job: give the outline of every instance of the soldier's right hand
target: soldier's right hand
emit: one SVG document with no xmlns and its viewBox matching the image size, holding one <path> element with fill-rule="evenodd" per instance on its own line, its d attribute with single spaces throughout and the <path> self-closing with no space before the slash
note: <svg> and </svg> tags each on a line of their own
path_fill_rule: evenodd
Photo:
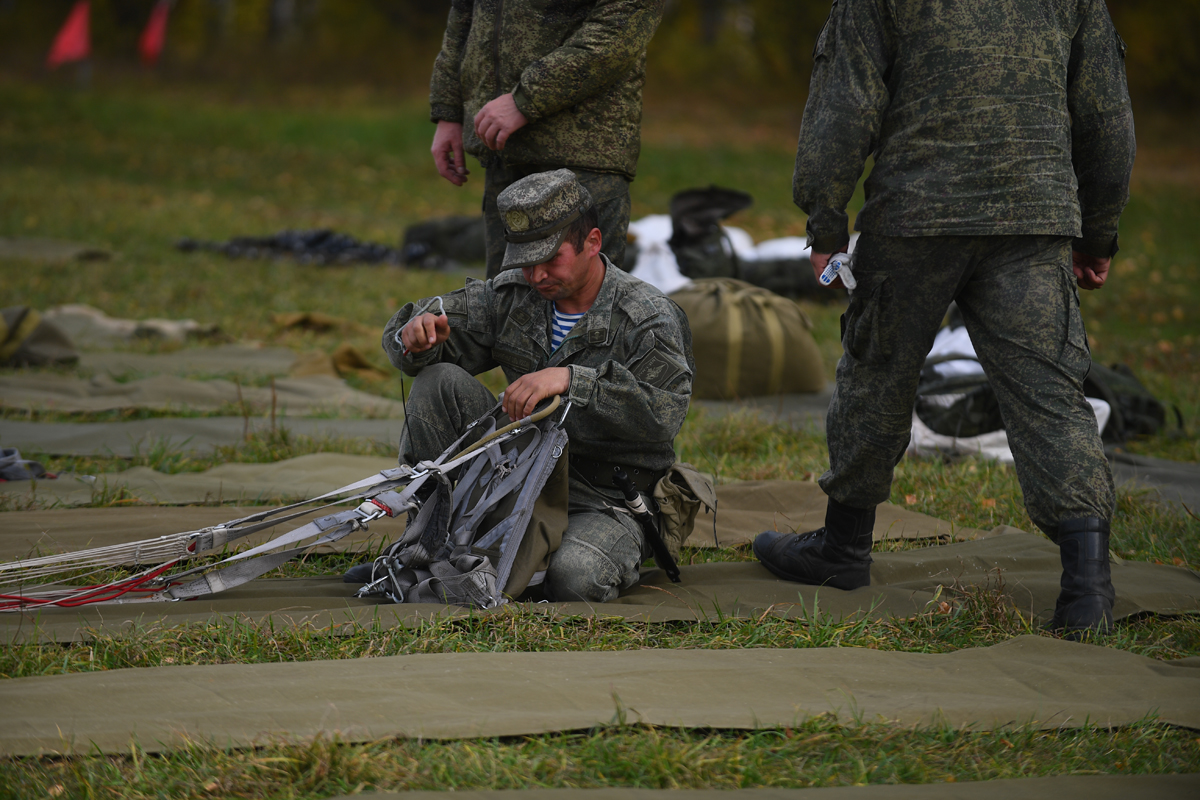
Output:
<svg viewBox="0 0 1200 800">
<path fill-rule="evenodd" d="M 463 144 L 462 123 L 438 121 L 431 151 L 439 174 L 448 181 L 457 186 L 461 186 L 466 182 L 469 171 L 466 166 Z"/>
<path fill-rule="evenodd" d="M 401 333 L 401 340 L 408 353 L 419 353 L 428 350 L 449 338 L 450 330 L 448 319 L 445 315 L 437 315 L 426 313 L 415 318 L 408 323 Z"/>
</svg>

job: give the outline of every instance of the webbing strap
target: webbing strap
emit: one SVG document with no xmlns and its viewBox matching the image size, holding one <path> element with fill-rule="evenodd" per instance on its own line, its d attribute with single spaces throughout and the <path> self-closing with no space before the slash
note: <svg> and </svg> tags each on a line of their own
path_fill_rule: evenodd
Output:
<svg viewBox="0 0 1200 800">
<path fill-rule="evenodd" d="M 521 494 L 512 518 L 513 522 L 509 531 L 505 534 L 500 562 L 496 567 L 497 599 L 506 586 L 520 547 L 520 538 L 514 541 L 514 537 L 525 537 L 536 500 L 563 451 L 568 439 L 566 432 L 560 428 L 554 431 L 554 436 L 549 443 L 542 448 L 536 461 L 534 473 L 525 484 L 526 488 Z"/>
<path fill-rule="evenodd" d="M 738 397 L 738 386 L 740 374 L 741 357 L 744 334 L 744 328 L 741 310 L 735 302 L 729 302 L 726 306 L 728 312 L 727 317 L 727 336 L 728 346 L 726 364 L 726 397 Z"/>
<path fill-rule="evenodd" d="M 768 394 L 772 395 L 781 393 L 784 374 L 786 346 L 783 328 L 778 314 L 771 301 L 771 297 L 751 293 L 750 298 L 759 308 L 763 315 L 771 351 L 771 364 L 768 376 Z"/>
<path fill-rule="evenodd" d="M 219 570 L 214 570 L 187 584 L 166 590 L 165 595 L 171 600 L 185 600 L 221 592 L 248 582 L 279 566 L 312 547 L 336 541 L 351 533 L 356 526 L 354 521 L 343 523 L 310 545 L 268 554 L 252 560 L 239 562 Z"/>
</svg>

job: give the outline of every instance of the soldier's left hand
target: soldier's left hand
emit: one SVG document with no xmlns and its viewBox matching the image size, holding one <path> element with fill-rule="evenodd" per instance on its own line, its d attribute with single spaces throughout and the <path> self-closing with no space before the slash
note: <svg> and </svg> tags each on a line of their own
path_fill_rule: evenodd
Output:
<svg viewBox="0 0 1200 800">
<path fill-rule="evenodd" d="M 508 386 L 504 393 L 503 406 L 506 414 L 514 421 L 530 415 L 541 401 L 554 395 L 564 395 L 570 390 L 570 369 L 563 367 L 545 369 L 522 376 Z"/>
<path fill-rule="evenodd" d="M 517 107 L 512 94 L 507 92 L 484 105 L 474 117 L 474 126 L 476 134 L 481 138 L 490 150 L 503 150 L 507 139 L 515 132 L 526 125 L 528 121 L 524 115 Z"/>
<path fill-rule="evenodd" d="M 1086 290 L 1093 290 L 1103 287 L 1111 264 L 1111 258 L 1101 258 L 1088 255 L 1078 251 L 1072 251 L 1072 268 L 1079 287 Z"/>
</svg>

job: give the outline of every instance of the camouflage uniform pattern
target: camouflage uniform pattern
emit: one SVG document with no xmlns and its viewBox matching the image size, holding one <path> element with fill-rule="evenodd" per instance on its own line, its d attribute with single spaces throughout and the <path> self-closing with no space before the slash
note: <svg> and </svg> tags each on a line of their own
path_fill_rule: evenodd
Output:
<svg viewBox="0 0 1200 800">
<path fill-rule="evenodd" d="M 846 209 L 868 154 L 876 161 L 866 184 L 866 201 L 856 220 L 857 230 L 890 236 L 1044 234 L 1076 237 L 1075 250 L 1106 258 L 1117 251 L 1117 220 L 1125 203 L 1134 150 L 1132 113 L 1125 79 L 1124 44 L 1113 27 L 1103 0 L 1000 0 L 947 3 L 942 0 L 836 0 L 814 50 L 815 65 L 797 151 L 794 200 L 808 215 L 809 238 L 817 252 L 835 252 L 848 242 Z"/>
<path fill-rule="evenodd" d="M 550 322 L 554 307 L 526 283 L 520 270 L 511 270 L 492 280 L 474 281 L 442 298 L 452 331 L 449 339 L 429 351 L 403 356 L 394 335 L 426 300 L 401 308 L 384 329 L 383 346 L 394 366 L 416 377 L 407 410 L 407 432 L 401 442 L 401 457 L 409 464 L 440 454 L 474 420 L 495 405 L 490 392 L 472 377 L 500 365 L 510 382 L 524 374 L 560 365 L 571 369 L 569 397 L 573 405 L 565 421 L 571 455 L 626 465 L 630 468 L 663 471 L 676 461 L 672 443 L 687 413 L 694 371 L 690 329 L 683 311 L 659 291 L 606 263 L 606 276 L 594 304 L 552 355 L 550 351 Z M 569 491 L 569 523 L 559 550 L 552 556 L 545 587 L 550 599 L 607 602 L 638 580 L 640 563 L 649 555 L 639 526 L 624 509 L 622 497 L 613 487 L 594 486 L 572 472 Z"/>
<path fill-rule="evenodd" d="M 574 405 L 565 425 L 573 455 L 657 471 L 664 470 L 675 462 L 673 442 L 688 409 L 694 372 L 690 329 L 683 311 L 660 291 L 607 263 L 606 276 L 594 304 L 553 354 L 549 334 L 554 305 L 529 286 L 520 270 L 510 270 L 488 281 L 468 280 L 466 286 L 442 297 L 451 328 L 450 339 L 425 352 L 403 356 L 394 335 L 424 301 L 407 304 L 396 313 L 385 328 L 382 344 L 392 363 L 411 376 L 433 363 L 452 363 L 474 376 L 499 365 L 510 382 L 521 376 L 550 367 L 568 367 L 571 372 L 569 398 Z"/>
<path fill-rule="evenodd" d="M 1030 518 L 1053 539 L 1060 521 L 1088 516 L 1111 520 L 1115 499 L 1113 482 L 1091 407 L 1084 398 L 1082 386 L 1091 362 L 1070 259 L 1071 238 L 1046 236 L 950 237 L 891 237 L 863 234 L 856 248 L 854 271 L 858 286 L 842 319 L 844 354 L 838 365 L 836 386 L 826 420 L 831 468 L 818 481 L 828 496 L 854 508 L 868 508 L 888 500 L 894 468 L 906 451 L 920 370 L 951 300 L 957 301 L 978 356 L 997 397 Z"/>
<path fill-rule="evenodd" d="M 1081 388 L 1091 362 L 1071 267 L 1071 248 L 1103 258 L 1117 252 L 1117 221 L 1126 201 L 1135 145 L 1123 62 L 1124 48 L 1101 0 L 837 0 L 815 47 L 815 67 L 799 140 L 793 187 L 796 203 L 809 214 L 809 241 L 817 252 L 837 252 L 848 243 L 846 207 L 868 155 L 876 162 L 868 178 L 854 268 L 858 286 L 842 322 L 843 351 L 827 422 L 831 469 L 819 480 L 829 497 L 853 508 L 870 508 L 888 498 L 894 466 L 906 450 L 919 372 L 950 302 L 957 300 L 981 362 L 997 396 L 1030 517 L 1053 539 L 1063 520 L 1087 517 L 1111 518 L 1114 502 L 1112 480 L 1095 421 Z"/>
<path fill-rule="evenodd" d="M 600 172 L 616 172 L 633 179 L 640 149 L 640 129 L 646 48 L 662 17 L 664 0 L 452 0 L 442 48 L 435 62 L 430 91 L 431 119 L 464 123 L 464 147 L 490 170 L 497 162 L 518 165 L 554 165 Z M 530 124 L 512 134 L 502 152 L 492 152 L 475 133 L 470 122 L 486 103 L 509 91 Z"/>
<path fill-rule="evenodd" d="M 615 266 L 628 270 L 624 262 L 631 205 L 628 179 L 620 174 L 577 170 L 572 170 L 581 184 L 588 190 L 597 209 L 602 240 L 602 251 Z M 486 171 L 483 205 L 487 254 L 487 277 L 494 278 L 504 269 L 503 263 L 506 246 L 504 222 L 499 213 L 497 200 L 500 193 L 517 181 L 530 175 L 551 170 L 555 167 L 531 165 L 513 166 L 505 164 L 493 166 Z"/>
</svg>

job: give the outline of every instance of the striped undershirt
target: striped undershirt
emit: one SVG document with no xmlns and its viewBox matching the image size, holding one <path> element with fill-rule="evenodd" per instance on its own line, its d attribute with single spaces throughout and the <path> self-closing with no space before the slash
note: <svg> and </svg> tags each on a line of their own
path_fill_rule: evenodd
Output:
<svg viewBox="0 0 1200 800">
<path fill-rule="evenodd" d="M 586 312 L 571 314 L 561 312 L 555 304 L 551 328 L 551 338 L 552 352 L 557 350 L 569 333 Z"/>
</svg>

